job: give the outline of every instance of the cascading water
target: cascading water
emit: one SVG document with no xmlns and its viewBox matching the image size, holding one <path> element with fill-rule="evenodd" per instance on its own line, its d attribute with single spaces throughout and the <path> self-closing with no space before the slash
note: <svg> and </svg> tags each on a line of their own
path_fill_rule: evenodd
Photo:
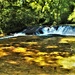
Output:
<svg viewBox="0 0 75 75">
<path fill-rule="evenodd" d="M 31 29 L 27 30 L 29 29 L 22 30 L 24 31 L 17 33 L 12 34 L 14 35 L 4 36 L 6 37 L 1 37 L 0 39 L 12 38 L 12 37 L 25 36 L 29 34 L 30 35 L 44 36 L 51 36 L 49 35 L 54 36 L 54 35 L 67 36 L 75 36 L 75 26 L 64 25 L 66 26 L 60 25 L 62 26 L 58 26 L 54 27 L 56 26 L 49 27 L 45 27 L 41 26 L 39 27 L 34 27 L 30 30 Z"/>
<path fill-rule="evenodd" d="M 58 26 L 54 27 L 46 27 L 42 28 L 42 30 L 43 34 L 39 33 L 40 34 L 36 34 L 41 36 L 44 35 L 53 35 L 53 37 L 55 33 L 55 35 L 59 35 L 70 36 L 75 36 L 75 27 L 69 26 Z"/>
<path fill-rule="evenodd" d="M 67 26 L 64 31 L 63 34 L 64 35 L 65 34 L 67 36 L 75 36 L 75 28 L 71 27 L 72 26 Z"/>
<path fill-rule="evenodd" d="M 63 32 L 65 28 L 65 26 L 59 26 L 59 27 L 56 32 L 56 34 L 63 34 Z"/>
</svg>

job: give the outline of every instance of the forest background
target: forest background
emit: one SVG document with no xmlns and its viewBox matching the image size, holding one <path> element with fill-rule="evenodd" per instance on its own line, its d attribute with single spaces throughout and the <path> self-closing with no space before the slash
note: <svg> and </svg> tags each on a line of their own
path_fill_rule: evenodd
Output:
<svg viewBox="0 0 75 75">
<path fill-rule="evenodd" d="M 5 34 L 17 32 L 22 30 L 26 28 L 26 26 L 35 26 L 46 25 L 50 26 L 52 25 L 71 24 L 75 24 L 75 0 L 0 0 L 0 32 L 1 34 Z"/>
</svg>

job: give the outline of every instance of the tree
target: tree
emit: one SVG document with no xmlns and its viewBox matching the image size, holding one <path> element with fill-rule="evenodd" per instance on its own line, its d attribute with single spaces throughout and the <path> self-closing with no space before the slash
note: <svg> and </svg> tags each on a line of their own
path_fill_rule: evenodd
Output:
<svg viewBox="0 0 75 75">
<path fill-rule="evenodd" d="M 37 25 L 42 25 L 46 24 L 49 25 L 53 25 L 55 22 L 58 26 L 60 24 L 71 23 L 75 23 L 75 4 L 74 0 L 7 0 L 3 1 L 5 0 L 0 0 L 0 20 L 1 24 L 0 22 L 0 27 L 3 31 L 5 34 L 5 32 L 8 33 L 22 30 L 22 29 L 26 27 L 24 26 Z"/>
</svg>

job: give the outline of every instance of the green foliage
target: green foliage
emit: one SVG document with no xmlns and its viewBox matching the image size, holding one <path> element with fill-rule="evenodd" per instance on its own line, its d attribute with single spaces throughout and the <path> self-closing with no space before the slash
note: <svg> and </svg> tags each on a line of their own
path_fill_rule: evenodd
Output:
<svg viewBox="0 0 75 75">
<path fill-rule="evenodd" d="M 25 26 L 34 25 L 39 25 L 46 24 L 51 25 L 55 23 L 58 24 L 71 22 L 72 24 L 72 22 L 75 23 L 75 15 L 74 17 L 75 13 L 75 4 L 74 0 L 69 1 L 71 0 L 7 0 L 3 1 L 5 0 L 0 0 L 0 20 L 1 24 L 0 22 L 0 28 L 5 32 L 3 33 L 7 32 L 6 33 L 12 32 L 16 32 L 15 31 L 23 29 Z"/>
<path fill-rule="evenodd" d="M 72 20 L 72 22 L 75 22 L 75 8 L 74 11 L 69 15 L 68 19 L 69 21 Z"/>
<path fill-rule="evenodd" d="M 74 0 L 72 0 L 70 3 L 70 7 L 69 8 L 71 12 L 71 14 L 69 14 L 68 20 L 73 22 L 74 24 L 75 22 L 75 4 Z"/>
</svg>

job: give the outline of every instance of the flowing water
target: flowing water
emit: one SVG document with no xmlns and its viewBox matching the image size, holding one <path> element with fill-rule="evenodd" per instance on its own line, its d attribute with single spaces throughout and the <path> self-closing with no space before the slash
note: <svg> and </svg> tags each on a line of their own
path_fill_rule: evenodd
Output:
<svg viewBox="0 0 75 75">
<path fill-rule="evenodd" d="M 43 30 L 42 28 L 43 34 L 37 34 L 40 35 L 53 35 L 53 34 L 57 35 L 70 36 L 75 36 L 75 27 L 69 26 L 58 26 L 56 27 L 50 27 L 52 28 L 48 27 L 44 27 Z"/>
<path fill-rule="evenodd" d="M 53 37 L 47 36 L 49 37 L 42 36 L 44 37 L 40 36 L 21 36 L 23 37 L 18 37 L 10 38 L 10 37 L 6 39 L 0 40 L 0 75 L 75 75 L 75 37 Z"/>
<path fill-rule="evenodd" d="M 23 30 L 24 31 L 17 33 L 12 34 L 14 35 L 4 36 L 6 37 L 1 37 L 0 40 L 3 39 L 15 37 L 22 36 L 27 36 L 28 34 L 32 35 L 41 36 L 56 36 L 54 35 L 63 36 L 75 36 L 75 26 L 71 26 L 67 25 L 63 26 L 62 25 L 60 26 L 56 26 L 52 27 L 54 26 L 50 27 L 34 27 L 28 30 L 29 29 L 25 29 L 25 31 Z M 26 32 L 29 32 L 27 35 Z"/>
</svg>

